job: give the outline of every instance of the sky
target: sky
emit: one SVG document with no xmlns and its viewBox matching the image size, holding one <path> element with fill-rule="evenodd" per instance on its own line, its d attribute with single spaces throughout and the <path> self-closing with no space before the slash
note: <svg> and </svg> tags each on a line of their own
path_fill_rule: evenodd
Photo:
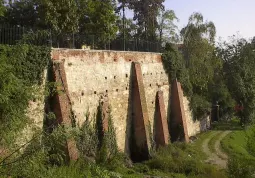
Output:
<svg viewBox="0 0 255 178">
<path fill-rule="evenodd" d="M 199 12 L 203 14 L 204 20 L 211 21 L 215 24 L 217 32 L 216 36 L 217 40 L 220 36 L 224 40 L 228 40 L 228 37 L 238 33 L 241 37 L 248 38 L 255 36 L 255 0 L 165 0 L 164 4 L 166 9 L 174 10 L 179 20 L 177 24 L 180 30 L 182 28 L 187 24 L 189 16 L 194 12 Z M 129 16 L 132 16 L 130 12 L 129 11 Z"/>
</svg>

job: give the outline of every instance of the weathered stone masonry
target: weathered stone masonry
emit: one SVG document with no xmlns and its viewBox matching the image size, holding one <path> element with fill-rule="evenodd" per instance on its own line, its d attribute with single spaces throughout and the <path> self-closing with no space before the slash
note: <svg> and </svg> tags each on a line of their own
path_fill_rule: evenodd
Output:
<svg viewBox="0 0 255 178">
<path fill-rule="evenodd" d="M 146 99 L 145 94 L 145 90 L 143 82 L 143 77 L 140 63 L 136 62 L 132 64 L 132 76 L 131 103 L 130 102 L 132 109 L 132 119 L 133 129 L 130 129 L 135 133 L 130 133 L 133 134 L 134 144 L 136 145 L 130 145 L 134 151 L 131 153 L 136 153 L 132 155 L 132 156 L 134 160 L 137 159 L 148 159 L 149 151 L 151 147 L 150 132 L 150 126 L 148 112 Z"/>
<path fill-rule="evenodd" d="M 133 133 L 136 139 L 135 144 L 145 152 L 149 152 L 151 145 L 150 137 L 153 136 L 158 146 L 168 144 L 169 138 L 169 134 L 166 117 L 169 111 L 168 107 L 170 100 L 170 96 L 171 90 L 168 76 L 165 72 L 161 59 L 161 55 L 154 53 L 128 52 L 102 51 L 70 50 L 72 49 L 53 49 L 52 54 L 53 61 L 60 69 L 60 73 L 63 79 L 56 76 L 56 81 L 62 80 L 66 95 L 58 96 L 59 109 L 57 106 L 55 113 L 62 123 L 69 123 L 68 116 L 72 108 L 76 122 L 80 126 L 84 123 L 86 113 L 89 113 L 91 119 L 95 118 L 100 99 L 107 97 L 107 102 L 103 104 L 107 109 L 110 104 L 112 118 L 116 132 L 117 143 L 120 150 L 130 154 L 130 139 Z M 186 127 L 185 114 L 191 114 L 183 108 L 189 108 L 182 101 L 183 93 L 179 85 L 174 92 L 178 94 L 176 103 L 177 111 L 182 113 L 177 114 L 182 121 L 177 123 L 184 124 L 185 136 L 185 140 L 188 141 L 188 129 L 194 129 L 191 127 Z M 108 120 L 104 120 L 104 128 L 106 129 L 108 124 Z M 102 114 L 107 118 L 108 111 Z M 74 144 L 70 149 L 76 149 Z M 59 71 L 55 70 L 57 75 Z M 187 117 L 189 120 L 193 117 Z M 194 122 L 188 121 L 192 124 Z"/>
<path fill-rule="evenodd" d="M 72 126 L 71 115 L 71 104 L 69 95 L 68 88 L 66 80 L 66 76 L 64 68 L 63 63 L 56 61 L 55 62 L 53 68 L 54 79 L 55 81 L 58 85 L 57 91 L 61 92 L 63 94 L 55 94 L 54 105 L 54 112 L 58 121 L 59 124 L 63 124 L 67 126 Z M 67 145 L 66 147 L 68 154 L 70 160 L 77 160 L 78 158 L 78 150 L 77 150 L 75 141 L 72 139 L 68 139 L 67 141 Z"/>
<path fill-rule="evenodd" d="M 164 70 L 161 60 L 161 56 L 158 54 L 149 53 L 127 52 L 99 51 L 91 51 L 54 49 L 52 53 L 53 60 L 63 63 L 65 72 L 69 95 L 76 121 L 81 126 L 85 120 L 85 115 L 88 111 L 92 118 L 96 115 L 99 99 L 99 98 L 108 94 L 109 103 L 111 106 L 114 126 L 116 130 L 116 135 L 119 149 L 128 153 L 129 153 L 128 142 L 130 137 L 131 121 L 132 120 L 126 119 L 133 114 L 130 108 L 130 103 L 131 99 L 130 88 L 132 62 L 138 62 L 141 66 L 141 73 L 143 80 L 149 123 L 153 131 L 155 106 L 155 98 L 156 94 L 159 89 L 165 93 L 165 97 L 164 101 L 166 108 L 168 107 L 169 95 L 169 90 L 168 77 Z"/>
</svg>

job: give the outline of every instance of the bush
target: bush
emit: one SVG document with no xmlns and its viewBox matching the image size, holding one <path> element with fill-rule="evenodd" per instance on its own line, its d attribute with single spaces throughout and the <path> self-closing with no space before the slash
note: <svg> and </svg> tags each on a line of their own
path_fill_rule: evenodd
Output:
<svg viewBox="0 0 255 178">
<path fill-rule="evenodd" d="M 230 178 L 240 178 L 240 177 L 244 178 L 248 178 L 252 177 L 253 174 L 255 170 L 255 164 L 253 160 L 246 159 L 246 158 L 237 157 L 233 157 L 228 160 L 228 173 Z"/>
<path fill-rule="evenodd" d="M 0 162 L 0 175 L 6 176 L 17 177 L 32 178 L 36 177 L 59 178 L 64 177 L 81 178 L 87 177 L 112 178 L 117 178 L 121 176 L 118 173 L 112 172 L 103 167 L 98 166 L 94 162 L 89 160 L 85 158 L 81 158 L 76 162 L 72 162 L 68 165 L 68 156 L 65 149 L 66 143 L 66 138 L 70 137 L 71 132 L 67 129 L 61 126 L 57 127 L 52 133 L 43 134 L 43 142 L 40 135 L 33 140 L 31 142 L 26 148 L 23 153 L 19 153 L 15 154 L 4 162 Z M 121 163 L 112 160 L 110 161 L 107 163 L 111 166 L 119 166 Z M 116 155 L 116 160 L 118 160 L 117 157 Z"/>
<path fill-rule="evenodd" d="M 96 127 L 94 122 L 93 124 L 93 120 L 91 121 L 89 121 L 89 116 L 87 113 L 86 118 L 86 120 L 79 131 L 79 132 L 76 138 L 78 148 L 82 156 L 88 157 L 93 159 L 94 158 L 96 157 L 97 148 L 98 144 L 98 140 L 96 132 Z"/>
<path fill-rule="evenodd" d="M 255 157 L 255 126 L 253 126 L 253 127 L 249 129 L 248 135 L 247 148 L 249 152 L 249 153 Z"/>
<path fill-rule="evenodd" d="M 206 100 L 207 99 L 203 97 L 195 94 L 196 95 L 193 95 L 191 99 L 190 106 L 192 108 L 193 116 L 195 119 L 203 118 L 204 115 L 209 113 L 211 108 L 211 104 Z"/>
</svg>

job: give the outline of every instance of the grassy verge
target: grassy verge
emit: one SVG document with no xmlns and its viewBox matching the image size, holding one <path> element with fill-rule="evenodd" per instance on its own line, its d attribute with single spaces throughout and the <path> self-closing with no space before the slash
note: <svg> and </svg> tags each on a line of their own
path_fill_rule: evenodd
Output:
<svg viewBox="0 0 255 178">
<path fill-rule="evenodd" d="M 246 129 L 248 130 L 240 130 L 234 131 L 228 135 L 221 141 L 221 145 L 224 151 L 228 154 L 229 158 L 228 163 L 228 169 L 229 177 L 232 178 L 240 178 L 238 177 L 246 178 L 250 178 L 255 172 L 255 157 L 250 154 L 248 147 L 249 135 L 253 133 L 251 129 Z"/>
<path fill-rule="evenodd" d="M 241 130 L 237 131 L 234 131 L 228 135 L 221 141 L 221 145 L 225 152 L 229 154 L 228 155 L 236 157 L 240 157 L 249 159 L 253 159 L 255 162 L 255 157 L 254 157 L 249 153 L 247 149 L 248 135 L 247 135 L 249 131 Z"/>
<path fill-rule="evenodd" d="M 217 132 L 217 134 L 212 137 L 208 144 L 209 148 L 212 153 L 217 153 L 217 151 L 215 149 L 215 144 L 216 142 L 219 138 L 222 133 L 223 132 L 218 131 L 214 131 L 212 132 Z"/>
<path fill-rule="evenodd" d="M 233 118 L 232 120 L 225 122 L 227 121 L 221 121 L 213 123 L 212 122 L 212 126 L 213 130 L 241 130 L 243 129 L 240 124 L 240 120 L 236 118 Z"/>
<path fill-rule="evenodd" d="M 212 137 L 213 133 L 214 135 L 216 131 L 211 131 L 209 132 L 205 132 L 201 133 L 198 135 L 197 136 L 197 140 L 195 142 L 191 143 L 191 146 L 196 150 L 201 150 L 203 146 L 203 142 L 207 139 L 211 137 Z M 200 151 L 200 155 L 203 160 L 207 159 L 209 157 L 202 151 Z"/>
<path fill-rule="evenodd" d="M 215 166 L 205 164 L 201 157 L 201 152 L 189 145 L 184 143 L 176 143 L 160 149 L 152 153 L 150 160 L 140 163 L 133 164 L 128 160 L 126 156 L 120 153 L 115 155 L 115 156 L 106 162 L 97 164 L 86 159 L 82 158 L 77 162 L 70 165 L 45 165 L 45 160 L 40 153 L 29 158 L 28 160 L 21 163 L 17 162 L 11 165 L 11 167 L 0 167 L 0 172 L 4 175 L 11 175 L 11 177 L 18 177 L 31 178 L 36 177 L 59 178 L 71 177 L 74 178 L 91 178 L 95 177 L 100 178 L 136 178 L 153 177 L 172 178 L 170 177 L 179 178 L 202 178 L 206 177 L 211 178 L 222 178 L 226 177 L 224 172 L 219 171 Z"/>
<path fill-rule="evenodd" d="M 187 177 L 225 177 L 225 173 L 220 171 L 214 166 L 205 163 L 203 159 L 203 155 L 201 153 L 201 148 L 197 149 L 193 146 L 187 144 L 181 143 L 177 143 L 173 144 L 168 146 L 169 147 L 159 149 L 156 154 L 151 157 L 153 158 L 146 162 L 144 163 L 151 169 L 155 169 L 164 172 L 182 173 L 183 174 Z"/>
</svg>

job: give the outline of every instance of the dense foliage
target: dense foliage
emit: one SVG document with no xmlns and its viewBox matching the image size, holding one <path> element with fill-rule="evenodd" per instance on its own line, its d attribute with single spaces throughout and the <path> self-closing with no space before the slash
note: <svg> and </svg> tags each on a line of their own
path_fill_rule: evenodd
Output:
<svg viewBox="0 0 255 178">
<path fill-rule="evenodd" d="M 163 4 L 164 0 L 151 0 L 135 1 L 129 0 L 125 2 L 127 2 L 129 7 L 134 11 L 134 18 L 132 18 L 136 21 L 137 20 L 138 29 L 138 34 L 144 38 L 147 39 L 154 40 L 157 38 L 156 33 L 157 28 L 158 24 L 157 18 L 158 12 L 159 10 L 164 8 Z"/>
<path fill-rule="evenodd" d="M 151 160 L 150 160 L 146 163 L 149 167 L 153 169 L 157 169 L 161 170 L 165 172 L 170 172 L 181 173 L 188 177 L 223 177 L 221 178 L 226 177 L 223 172 L 218 171 L 215 167 L 205 164 L 201 161 L 201 158 L 197 151 L 188 145 L 182 143 L 179 143 L 171 145 L 168 147 L 159 149 L 157 153 L 153 155 Z"/>
<path fill-rule="evenodd" d="M 223 149 L 227 153 L 229 158 L 228 163 L 228 169 L 229 177 L 234 178 L 243 177 L 247 178 L 251 177 L 254 173 L 255 169 L 254 145 L 254 137 L 255 131 L 253 126 L 245 130 L 242 130 L 240 124 L 239 125 L 237 121 L 236 128 L 237 130 L 233 131 L 229 134 L 223 139 L 221 144 Z M 232 128 L 230 127 L 229 126 L 228 130 Z M 228 124 L 225 125 L 229 125 L 229 122 Z M 220 128 L 221 130 L 224 129 Z"/>
<path fill-rule="evenodd" d="M 106 41 L 120 40 L 124 37 L 131 41 L 138 38 L 155 42 L 166 43 L 163 55 L 164 66 L 170 77 L 170 81 L 177 79 L 181 82 L 185 95 L 189 97 L 194 119 L 199 119 L 208 114 L 214 104 L 219 103 L 221 118 L 230 118 L 234 113 L 234 104 L 243 109 L 235 112 L 240 119 L 242 125 L 248 125 L 255 121 L 255 61 L 255 40 L 249 41 L 242 39 L 235 39 L 228 43 L 224 42 L 217 46 L 215 42 L 216 28 L 213 22 L 205 21 L 201 13 L 194 13 L 190 17 L 187 25 L 181 30 L 180 34 L 176 34 L 177 28 L 175 24 L 177 17 L 173 11 L 164 9 L 163 0 L 143 0 L 139 1 L 125 0 L 93 0 L 64 0 L 60 1 L 48 0 L 31 0 L 13 1 L 7 2 L 0 1 L 0 19 L 2 24 L 9 24 L 14 27 L 26 27 L 30 30 L 16 46 L 0 45 L 0 154 L 2 149 L 16 143 L 14 137 L 30 122 L 26 114 L 29 103 L 36 100 L 36 85 L 40 85 L 44 70 L 49 63 L 50 55 L 50 49 L 46 47 L 32 46 L 27 44 L 39 44 L 38 39 L 44 39 L 49 44 L 48 37 L 57 38 L 59 42 L 70 42 L 70 38 L 78 34 L 77 40 L 83 45 L 86 37 L 98 48 L 104 46 Z M 118 151 L 114 126 L 110 115 L 108 132 L 103 132 L 102 107 L 100 102 L 97 117 L 92 118 L 87 114 L 83 126 L 79 129 L 74 123 L 72 128 L 51 124 L 56 123 L 54 113 L 47 113 L 43 131 L 35 134 L 33 139 L 22 148 L 15 150 L 6 157 L 0 159 L 0 174 L 5 176 L 18 177 L 116 177 L 142 177 L 146 175 L 154 175 L 188 177 L 225 177 L 225 175 L 214 167 L 204 163 L 198 151 L 187 145 L 176 143 L 164 148 L 160 148 L 156 151 L 151 149 L 151 159 L 145 162 L 134 164 L 129 158 Z M 238 150 L 243 153 L 235 153 L 230 156 L 228 167 L 229 174 L 233 177 L 249 177 L 254 171 L 254 161 L 255 149 L 254 144 L 255 132 L 252 128 L 245 132 L 238 132 L 231 141 L 230 148 Z M 66 138 L 75 137 L 80 154 L 80 158 L 77 162 L 68 164 L 68 155 L 66 151 Z M 124 11 L 128 9 L 133 10 L 134 14 L 133 19 L 127 19 Z M 231 142 L 239 137 L 238 145 Z M 54 82 L 51 93 L 55 89 Z M 47 44 L 43 40 L 41 44 Z"/>
<path fill-rule="evenodd" d="M 175 40 L 177 27 L 174 22 L 177 18 L 173 10 L 165 9 L 163 4 L 164 0 L 144 0 L 140 1 L 120 0 L 66 0 L 62 1 L 44 0 L 23 0 L 21 1 L 12 1 L 1 3 L 0 14 L 0 22 L 3 24 L 8 24 L 11 28 L 15 27 L 29 29 L 32 31 L 43 30 L 49 30 L 56 41 L 63 43 L 68 41 L 72 38 L 75 38 L 76 44 L 95 45 L 94 47 L 101 48 L 107 43 L 112 42 L 112 44 L 122 44 L 123 37 L 127 41 L 126 43 L 139 39 L 145 41 L 149 41 L 152 43 L 170 41 Z M 130 19 L 126 18 L 127 10 L 134 12 L 132 17 Z"/>
<path fill-rule="evenodd" d="M 255 56 L 255 47 L 254 43 L 246 41 L 245 39 L 240 39 L 232 38 L 231 43 L 226 43 L 222 44 L 221 50 L 219 50 L 219 54 L 222 58 L 224 62 L 224 78 L 231 93 L 236 102 L 243 107 L 243 111 L 238 113 L 240 118 L 241 118 L 242 124 L 246 124 L 251 122 L 254 118 L 255 114 L 254 112 L 255 106 L 255 89 L 254 91 L 255 83 L 255 74 L 254 70 L 255 64 L 254 60 Z"/>
<path fill-rule="evenodd" d="M 28 178 L 37 177 L 70 177 L 77 178 L 82 177 L 117 178 L 121 177 L 134 178 L 140 178 L 146 175 L 151 176 L 176 177 L 209 177 L 213 178 L 222 177 L 222 178 L 226 177 L 223 171 L 219 171 L 216 167 L 204 164 L 199 154 L 200 152 L 185 144 L 174 144 L 165 148 L 161 148 L 156 152 L 154 152 L 151 160 L 141 163 L 133 164 L 129 159 L 129 158 L 121 153 L 117 153 L 105 162 L 100 162 L 100 164 L 96 164 L 93 159 L 95 157 L 84 157 L 83 154 L 77 162 L 73 162 L 68 165 L 63 163 L 62 160 L 63 152 L 58 148 L 61 148 L 63 143 L 61 138 L 69 135 L 71 133 L 63 132 L 63 128 L 57 128 L 50 137 L 44 135 L 44 142 L 40 142 L 39 138 L 34 140 L 21 156 L 13 160 L 9 160 L 4 163 L 1 163 L 0 171 L 0 175 L 8 175 L 14 177 L 24 177 Z M 57 151 L 57 154 L 51 154 L 49 158 L 49 151 L 52 153 L 52 147 Z M 89 135 L 83 133 L 79 133 L 79 136 L 83 135 L 83 137 L 89 137 Z M 51 160 L 59 161 L 53 163 L 48 161 Z M 87 147 L 91 145 L 83 145 Z"/>
<path fill-rule="evenodd" d="M 187 26 L 181 30 L 181 34 L 183 38 L 183 45 L 166 45 L 163 59 L 166 70 L 169 74 L 171 80 L 178 79 L 181 83 L 184 89 L 185 95 L 190 98 L 190 105 L 195 119 L 199 119 L 210 112 L 212 106 L 216 104 L 216 103 L 220 105 L 220 114 L 221 118 L 230 118 L 235 112 L 234 107 L 236 104 L 243 108 L 243 110 L 236 112 L 240 119 L 242 124 L 246 125 L 254 120 L 255 99 L 254 84 L 255 74 L 253 70 L 255 66 L 254 62 L 255 54 L 254 50 L 255 46 L 253 42 L 249 42 L 243 39 L 232 39 L 232 41 L 228 43 L 227 42 L 221 43 L 216 47 L 214 40 L 216 30 L 214 24 L 211 22 L 204 22 L 202 14 L 194 13 L 190 18 Z"/>
<path fill-rule="evenodd" d="M 13 143 L 13 138 L 18 131 L 22 130 L 28 121 L 29 121 L 26 115 L 26 109 L 27 109 L 29 100 L 34 100 L 36 96 L 35 92 L 36 93 L 34 85 L 40 84 L 44 70 L 45 70 L 50 58 L 50 52 L 48 48 L 27 45 L 23 45 L 9 46 L 1 45 L 0 48 L 0 90 L 0 111 L 1 115 L 0 120 L 0 143 Z"/>
</svg>

